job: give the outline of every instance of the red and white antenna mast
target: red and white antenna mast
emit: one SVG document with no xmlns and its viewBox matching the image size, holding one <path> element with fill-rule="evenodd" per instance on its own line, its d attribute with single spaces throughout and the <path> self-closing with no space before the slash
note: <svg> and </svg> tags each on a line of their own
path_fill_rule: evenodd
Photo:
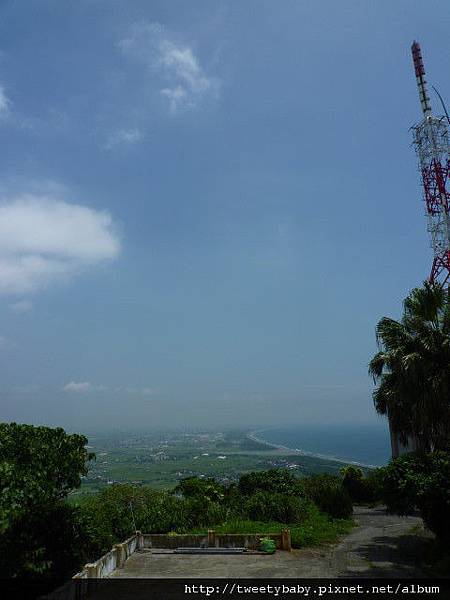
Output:
<svg viewBox="0 0 450 600">
<path fill-rule="evenodd" d="M 423 62 L 419 43 L 414 41 L 411 48 L 423 117 L 422 121 L 413 127 L 415 148 L 418 156 L 423 186 L 423 192 L 428 220 L 428 229 L 431 235 L 431 244 L 434 255 L 431 271 L 429 278 L 431 282 L 439 281 L 446 286 L 450 286 L 450 151 L 447 125 L 443 117 L 433 117 L 430 100 L 428 95 Z"/>
</svg>

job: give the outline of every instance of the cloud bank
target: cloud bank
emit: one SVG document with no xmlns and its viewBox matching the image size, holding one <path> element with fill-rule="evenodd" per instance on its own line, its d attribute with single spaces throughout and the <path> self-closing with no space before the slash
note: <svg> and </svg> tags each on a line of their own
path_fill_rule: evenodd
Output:
<svg viewBox="0 0 450 600">
<path fill-rule="evenodd" d="M 0 294 L 27 294 L 43 288 L 54 282 L 66 279 L 87 268 L 117 257 L 120 251 L 120 243 L 111 217 L 108 213 L 77 204 L 70 204 L 62 200 L 51 197 L 29 194 L 12 199 L 0 204 Z"/>
</svg>

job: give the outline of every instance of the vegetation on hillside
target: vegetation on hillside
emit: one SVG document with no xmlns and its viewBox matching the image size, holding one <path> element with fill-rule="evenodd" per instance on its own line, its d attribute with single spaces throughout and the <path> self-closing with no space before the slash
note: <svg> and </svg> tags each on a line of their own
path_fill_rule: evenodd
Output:
<svg viewBox="0 0 450 600">
<path fill-rule="evenodd" d="M 105 487 L 100 493 L 83 496 L 78 504 L 68 504 L 66 499 L 70 489 L 78 487 L 92 456 L 86 449 L 87 440 L 83 436 L 69 435 L 61 429 L 12 424 L 0 425 L 0 577 L 36 577 L 64 579 L 74 574 L 84 563 L 94 560 L 138 529 L 150 533 L 187 532 L 212 527 L 228 531 L 258 531 L 262 533 L 279 530 L 287 526 L 291 528 L 293 545 L 297 547 L 331 541 L 351 526 L 352 503 L 340 477 L 331 475 L 298 478 L 286 468 L 242 475 L 238 483 L 226 485 L 211 478 L 188 477 L 183 480 L 172 490 L 156 490 L 144 485 L 116 484 Z"/>
<path fill-rule="evenodd" d="M 83 529 L 77 519 L 76 510 L 67 505 L 64 501 L 71 489 L 80 485 L 82 475 L 86 474 L 88 462 L 92 457 L 85 448 L 88 439 L 80 435 L 68 435 L 60 428 L 37 427 L 26 425 L 0 423 L 0 577 L 17 577 L 45 575 L 62 576 L 69 575 L 77 565 L 81 556 L 78 551 L 85 542 Z"/>
<path fill-rule="evenodd" d="M 383 497 L 389 511 L 397 514 L 406 515 L 419 508 L 425 524 L 435 535 L 442 544 L 442 548 L 448 548 L 450 541 L 450 454 L 442 451 L 438 451 L 431 453 L 411 453 L 404 455 L 393 461 L 383 471 Z"/>
<path fill-rule="evenodd" d="M 79 508 L 89 526 L 95 540 L 93 554 L 108 550 L 112 543 L 131 534 L 135 528 L 148 533 L 180 533 L 204 531 L 211 527 L 224 532 L 260 532 L 280 531 L 285 526 L 290 528 L 294 547 L 316 544 L 335 540 L 338 534 L 348 530 L 351 525 L 352 503 L 339 477 L 334 476 L 297 478 L 286 469 L 274 469 L 265 472 L 251 473 L 242 476 L 238 484 L 225 486 L 212 479 L 192 477 L 181 481 L 173 491 L 155 491 L 146 486 L 118 485 L 110 486 L 94 496 L 87 497 Z M 319 497 L 326 508 L 319 508 L 314 499 Z M 330 502 L 323 501 L 330 494 Z"/>
</svg>

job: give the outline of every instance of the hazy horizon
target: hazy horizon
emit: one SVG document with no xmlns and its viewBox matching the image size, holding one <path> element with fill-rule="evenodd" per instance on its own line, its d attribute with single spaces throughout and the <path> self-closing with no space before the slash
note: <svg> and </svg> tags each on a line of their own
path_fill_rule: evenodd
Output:
<svg viewBox="0 0 450 600">
<path fill-rule="evenodd" d="M 339 2 L 199 1 L 187 8 L 181 0 L 128 3 L 82 0 L 74 4 L 45 0 L 30 0 L 26 3 L 4 2 L 0 7 L 0 131 L 5 149 L 0 166 L 0 420 L 59 425 L 72 430 L 263 427 L 299 424 L 382 424 L 373 407 L 367 364 L 376 350 L 375 325 L 382 316 L 400 317 L 403 297 L 426 278 L 432 261 L 410 128 L 422 118 L 409 48 L 414 38 L 421 41 L 428 81 L 449 99 L 448 4 L 442 0 L 364 3 L 348 0 Z"/>
</svg>

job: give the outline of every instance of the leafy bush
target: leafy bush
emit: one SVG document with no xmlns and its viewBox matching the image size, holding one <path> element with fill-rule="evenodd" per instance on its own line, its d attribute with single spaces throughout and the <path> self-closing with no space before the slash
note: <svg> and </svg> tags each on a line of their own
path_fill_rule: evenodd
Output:
<svg viewBox="0 0 450 600">
<path fill-rule="evenodd" d="M 340 478 L 334 475 L 322 474 L 309 476 L 301 480 L 302 487 L 306 495 L 319 509 L 334 518 L 343 519 L 349 518 L 353 511 L 352 501 Z"/>
<path fill-rule="evenodd" d="M 270 470 L 259 472 L 252 472 L 241 476 L 238 485 L 238 490 L 241 495 L 248 496 L 258 492 L 269 492 L 281 494 L 288 494 L 301 495 L 302 491 L 299 485 L 299 480 L 289 471 L 285 469 L 270 469 Z"/>
<path fill-rule="evenodd" d="M 165 533 L 171 531 L 181 532 L 190 527 L 197 522 L 198 514 L 202 514 L 204 504 L 194 499 L 184 500 L 177 498 L 166 492 L 154 492 L 152 501 L 146 505 L 142 515 L 138 514 L 137 519 L 137 525 L 139 530 L 150 533 Z"/>
<path fill-rule="evenodd" d="M 426 466 L 425 454 L 408 453 L 392 461 L 384 468 L 383 487 L 383 497 L 387 507 L 388 512 L 401 515 L 407 515 L 412 513 L 418 508 L 419 492 L 421 486 L 422 474 Z"/>
<path fill-rule="evenodd" d="M 275 521 L 285 523 L 298 523 L 305 519 L 311 504 L 311 502 L 303 498 L 282 494 L 266 492 L 257 492 L 248 498 L 244 508 L 246 516 L 251 519 L 257 521 Z"/>
<path fill-rule="evenodd" d="M 349 494 L 353 502 L 367 502 L 366 498 L 367 494 L 363 471 L 361 468 L 350 465 L 339 469 L 342 476 L 343 485 Z"/>
<path fill-rule="evenodd" d="M 440 451 L 428 454 L 418 453 L 410 453 L 393 460 L 384 470 L 384 497 L 389 511 L 395 513 L 403 515 L 411 513 L 415 508 L 419 509 L 426 525 L 436 535 L 438 539 L 446 544 L 450 543 L 450 453 Z"/>
<path fill-rule="evenodd" d="M 373 503 L 377 503 L 381 502 L 383 498 L 384 478 L 384 468 L 375 468 L 370 470 L 365 479 L 366 484 L 367 488 L 367 495 L 368 499 L 367 502 Z"/>
<path fill-rule="evenodd" d="M 128 484 L 108 486 L 94 495 L 85 498 L 80 508 L 83 520 L 88 530 L 91 542 L 90 547 L 90 554 L 93 558 L 109 550 L 113 544 L 125 539 L 133 533 L 135 528 L 134 521 L 136 522 L 136 529 L 138 529 L 146 512 L 147 506 L 154 506 L 158 504 L 158 493 L 148 488 L 141 488 Z"/>
<path fill-rule="evenodd" d="M 353 526 L 353 522 L 349 519 L 334 519 L 323 513 L 313 504 L 307 517 L 302 523 L 291 527 L 291 543 L 294 548 L 306 547 L 335 542 L 339 535 L 349 532 Z"/>
<path fill-rule="evenodd" d="M 110 549 L 112 545 L 129 537 L 137 529 L 147 533 L 166 533 L 172 531 L 182 533 L 194 527 L 215 525 L 226 520 L 229 513 L 228 508 L 220 503 L 210 501 L 207 497 L 196 496 L 181 498 L 165 491 L 157 491 L 145 486 L 139 486 L 127 484 L 117 484 L 104 489 L 97 494 L 86 498 L 81 507 L 84 521 L 90 533 L 91 545 L 91 554 L 98 556 Z"/>
<path fill-rule="evenodd" d="M 181 480 L 175 488 L 173 493 L 182 495 L 185 498 L 205 498 L 210 501 L 218 502 L 224 499 L 225 491 L 223 486 L 212 478 L 203 479 L 198 477 L 193 476 Z"/>
<path fill-rule="evenodd" d="M 350 465 L 340 469 L 343 485 L 349 494 L 353 503 L 373 503 L 381 500 L 382 494 L 382 479 L 380 476 L 380 469 L 371 469 L 366 477 L 361 468 Z"/>
<path fill-rule="evenodd" d="M 80 565 L 88 561 L 87 547 L 91 543 L 85 526 L 78 509 L 61 501 L 52 506 L 30 514 L 26 523 L 16 523 L 0 536 L 0 573 L 3 578 L 19 577 L 20 579 L 46 577 L 52 577 L 55 582 L 61 582 L 70 577 L 77 571 Z M 58 525 L 53 528 L 51 524 Z"/>
<path fill-rule="evenodd" d="M 207 525 L 212 526 L 217 524 L 222 523 L 227 520 L 227 519 L 232 513 L 231 509 L 221 503 L 209 503 L 206 512 L 205 516 L 204 521 Z"/>
</svg>

